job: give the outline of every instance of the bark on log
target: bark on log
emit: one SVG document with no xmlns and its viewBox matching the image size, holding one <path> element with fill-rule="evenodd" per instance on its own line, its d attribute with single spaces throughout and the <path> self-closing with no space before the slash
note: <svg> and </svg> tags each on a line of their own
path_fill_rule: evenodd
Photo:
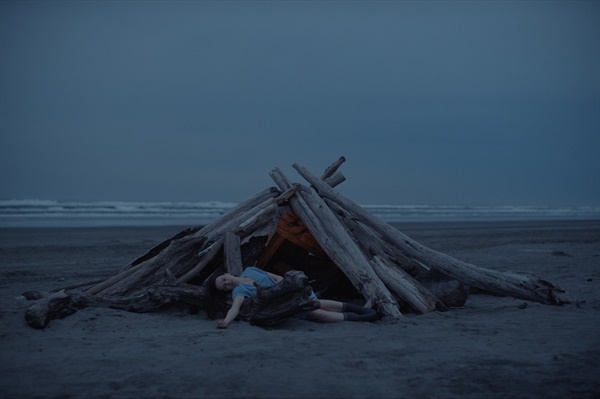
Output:
<svg viewBox="0 0 600 399">
<path fill-rule="evenodd" d="M 435 310 L 447 310 L 440 300 L 418 281 L 389 259 L 381 242 L 366 228 L 358 222 L 349 218 L 347 213 L 340 209 L 334 212 L 338 218 L 354 236 L 368 259 L 369 259 L 374 270 L 388 288 L 392 292 L 419 313 L 424 313 Z"/>
<path fill-rule="evenodd" d="M 345 161 L 346 160 L 344 156 L 341 156 L 338 160 L 333 163 L 333 164 L 326 168 L 322 176 L 321 175 L 321 180 L 325 180 L 332 176 Z"/>
<path fill-rule="evenodd" d="M 50 321 L 70 315 L 81 309 L 88 307 L 101 307 L 117 309 L 133 312 L 154 312 L 171 305 L 187 304 L 205 308 L 208 300 L 208 291 L 206 287 L 183 284 L 179 286 L 160 286 L 148 287 L 132 296 L 114 298 L 76 293 L 69 293 L 62 291 L 41 299 L 29 307 L 25 314 L 25 318 L 29 326 L 38 329 L 44 329 Z"/>
<path fill-rule="evenodd" d="M 273 206 L 276 202 L 276 194 L 281 193 L 275 187 L 255 195 L 252 199 L 245 202 L 243 206 L 237 206 L 235 212 L 230 212 L 226 220 L 219 223 L 213 223 L 207 232 L 203 228 L 194 234 L 186 236 L 180 239 L 171 241 L 168 246 L 155 256 L 110 279 L 105 282 L 90 288 L 84 293 L 91 294 L 102 293 L 103 296 L 118 296 L 129 295 L 138 290 L 164 282 L 164 269 L 170 269 L 176 277 L 182 277 L 196 267 L 201 271 L 205 265 L 200 267 L 207 253 L 201 249 L 213 244 L 223 237 L 225 233 L 250 220 L 265 209 Z M 267 196 L 267 198 L 258 204 L 255 203 Z M 187 281 L 191 278 L 189 274 L 183 281 Z"/>
<path fill-rule="evenodd" d="M 192 235 L 199 231 L 203 227 L 199 226 L 197 227 L 189 228 L 182 231 L 178 233 L 174 236 L 164 241 L 152 248 L 146 253 L 133 261 L 121 271 L 124 271 L 131 267 L 135 266 L 143 262 L 156 256 L 163 250 L 169 246 L 172 241 L 181 239 L 187 236 Z"/>
<path fill-rule="evenodd" d="M 149 287 L 133 295 L 126 297 L 112 298 L 95 295 L 84 295 L 72 294 L 71 305 L 78 308 L 91 307 L 102 307 L 125 310 L 127 311 L 141 313 L 158 311 L 172 305 L 187 304 L 205 308 L 208 300 L 208 289 L 204 286 L 198 286 L 186 284 L 182 284 L 178 286 L 157 286 Z"/>
<path fill-rule="evenodd" d="M 90 294 L 96 294 L 110 287 L 136 273 L 145 268 L 145 263 L 139 263 L 107 279 L 100 283 L 93 286 L 85 291 L 85 293 Z"/>
<path fill-rule="evenodd" d="M 106 277 L 101 279 L 97 279 L 90 281 L 80 283 L 71 285 L 64 287 L 54 289 L 50 291 L 52 293 L 62 291 L 67 291 L 72 290 L 77 288 L 88 287 L 86 286 L 96 285 L 105 281 Z"/>
<path fill-rule="evenodd" d="M 269 220 L 268 222 L 252 231 L 251 233 L 240 236 L 241 240 L 241 245 L 243 246 L 248 243 L 262 237 L 270 237 L 273 231 L 276 227 L 277 221 L 277 215 L 280 210 L 278 210 L 273 219 Z"/>
<path fill-rule="evenodd" d="M 253 232 L 271 221 L 277 212 L 278 206 L 276 202 L 273 202 L 263 209 L 251 217 L 246 220 L 242 222 L 231 231 L 241 237 L 245 237 L 252 234 Z"/>
<path fill-rule="evenodd" d="M 261 203 L 231 219 L 225 223 L 222 223 L 219 227 L 207 232 L 203 232 L 204 229 L 198 232 L 197 235 L 203 234 L 209 242 L 214 241 L 224 235 L 228 231 L 236 231 L 236 228 L 242 235 L 244 230 L 249 231 L 253 228 L 260 226 L 260 221 L 263 221 L 266 215 L 268 218 L 268 213 L 277 209 L 277 197 L 271 197 Z"/>
<path fill-rule="evenodd" d="M 276 225 L 273 231 L 269 232 L 268 238 L 264 249 L 256 260 L 256 265 L 260 267 L 264 267 L 274 255 L 285 240 L 289 241 L 310 253 L 324 257 L 328 257 L 312 236 L 300 218 L 295 214 L 291 208 L 278 201 L 279 206 L 278 215 L 275 219 Z M 344 156 L 339 159 L 326 169 L 322 177 L 332 188 L 344 181 L 345 177 L 337 170 L 345 160 Z M 286 190 L 278 198 L 283 198 L 287 201 L 293 196 L 300 187 L 298 184 L 291 184 L 291 188 Z"/>
<path fill-rule="evenodd" d="M 167 277 L 164 270 L 170 270 L 172 274 L 178 277 L 182 274 L 193 268 L 202 262 L 206 256 L 215 256 L 209 251 L 202 251 L 204 239 L 200 237 L 186 237 L 180 241 L 172 243 L 169 247 L 159 255 L 137 266 L 135 272 L 117 282 L 111 286 L 95 293 L 108 297 L 127 296 L 151 286 L 164 282 Z M 208 248 L 212 248 L 214 243 L 206 245 Z M 91 293 L 87 291 L 84 293 Z"/>
<path fill-rule="evenodd" d="M 396 301 L 385 285 L 374 271 L 367 258 L 356 244 L 354 240 L 313 188 L 307 188 L 302 194 L 314 216 L 324 227 L 324 233 L 330 236 L 338 243 L 330 248 L 329 256 L 345 274 L 368 302 L 376 304 L 385 315 L 393 317 L 398 317 L 402 316 Z"/>
<path fill-rule="evenodd" d="M 398 248 L 389 244 L 380 238 L 378 234 L 343 208 L 337 203 L 327 198 L 323 198 L 325 202 L 339 219 L 353 235 L 361 245 L 368 249 L 371 254 L 383 256 L 383 254 L 410 275 L 416 278 L 417 276 L 430 270 L 431 268 L 416 260 L 408 256 Z"/>
<path fill-rule="evenodd" d="M 203 227 L 196 227 L 187 229 L 179 233 L 173 237 L 164 241 L 158 245 L 152 248 L 145 254 L 135 260 L 129 265 L 125 269 L 143 262 L 156 256 L 170 245 L 172 241 L 178 240 L 190 235 L 194 235 L 198 233 L 203 235 L 207 235 L 212 231 L 219 228 L 229 220 L 236 219 L 239 215 L 244 213 L 260 204 L 269 198 L 275 197 L 280 194 L 279 190 L 274 187 L 270 187 L 257 193 L 251 197 L 232 208 L 219 218 Z"/>
<path fill-rule="evenodd" d="M 341 172 L 337 171 L 331 176 L 323 180 L 332 187 L 335 187 L 345 181 L 346 179 L 344 175 Z"/>
<path fill-rule="evenodd" d="M 393 253 L 396 257 L 389 256 L 389 252 L 384 243 L 376 237 L 372 231 L 358 221 L 352 219 L 350 214 L 344 210 L 338 205 L 329 201 L 325 201 L 348 231 L 352 233 L 366 257 L 370 260 L 374 270 L 385 284 L 394 294 L 405 302 L 413 309 L 420 313 L 424 313 L 435 310 L 447 310 L 448 305 L 433 293 L 417 279 L 394 262 L 397 257 L 398 249 Z M 401 257 L 402 262 L 407 269 L 411 270 L 415 268 L 414 264 L 406 257 Z"/>
<path fill-rule="evenodd" d="M 376 273 L 391 291 L 415 310 L 420 313 L 426 313 L 435 310 L 448 310 L 444 303 L 421 284 L 401 269 L 394 266 L 386 257 L 374 256 L 371 262 Z"/>
<path fill-rule="evenodd" d="M 207 255 L 201 256 L 201 260 L 189 271 L 179 278 L 178 283 L 186 283 L 198 275 L 215 257 L 222 249 L 224 239 L 222 236 L 218 241 L 214 243 L 203 251 Z"/>
<path fill-rule="evenodd" d="M 368 261 L 329 208 L 322 201 L 315 192 L 308 189 L 301 189 L 290 201 L 290 205 L 303 221 L 329 257 L 342 271 L 366 300 L 376 304 L 384 315 L 394 317 L 401 317 L 396 301 L 372 269 Z M 271 173 L 271 176 L 281 189 L 286 189 L 290 186 L 289 179 L 276 167 Z M 340 251 L 340 247 L 345 249 Z"/>
<path fill-rule="evenodd" d="M 208 224 L 195 234 L 207 236 L 210 235 L 213 231 L 218 230 L 229 230 L 225 227 L 233 220 L 246 220 L 243 216 L 244 214 L 262 204 L 270 198 L 275 198 L 282 193 L 275 187 L 270 187 L 256 194 L 247 200 L 239 204 L 212 222 Z"/>
<path fill-rule="evenodd" d="M 312 290 L 308 282 L 306 275 L 300 271 L 292 271 L 285 273 L 283 280 L 271 287 L 265 287 L 255 284 L 257 288 L 257 296 L 245 300 L 240 313 L 241 318 L 255 325 L 266 326 L 275 324 L 283 320 L 304 312 L 314 310 L 319 308 L 319 301 L 310 297 Z"/>
<path fill-rule="evenodd" d="M 564 290 L 550 282 L 529 274 L 508 271 L 504 272 L 482 268 L 459 260 L 429 248 L 413 240 L 387 223 L 376 218 L 351 200 L 347 199 L 310 173 L 307 169 L 295 163 L 293 167 L 311 184 L 315 187 L 321 196 L 328 198 L 335 202 L 353 214 L 375 231 L 379 233 L 383 238 L 403 251 L 408 255 L 434 268 L 471 286 L 483 289 L 498 294 L 548 304 L 559 305 L 570 302 L 564 296 Z"/>
<path fill-rule="evenodd" d="M 241 242 L 240 237 L 232 232 L 228 232 L 225 236 L 224 245 L 224 259 L 225 269 L 227 273 L 237 276 L 240 276 L 243 271 L 243 268 L 241 252 Z"/>
<path fill-rule="evenodd" d="M 38 329 L 44 329 L 51 320 L 65 317 L 74 313 L 78 310 L 75 307 L 71 306 L 70 297 L 65 291 L 60 291 L 45 298 L 40 299 L 29 307 L 25 314 L 25 318 L 29 326 Z"/>
</svg>

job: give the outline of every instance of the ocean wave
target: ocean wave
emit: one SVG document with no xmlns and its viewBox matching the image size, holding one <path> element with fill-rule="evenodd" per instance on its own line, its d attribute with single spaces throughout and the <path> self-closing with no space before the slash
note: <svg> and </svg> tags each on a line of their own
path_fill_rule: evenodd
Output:
<svg viewBox="0 0 600 399">
<path fill-rule="evenodd" d="M 0 226 L 6 227 L 25 226 L 66 226 L 73 225 L 82 226 L 115 225 L 158 225 L 173 224 L 202 225 L 214 220 L 234 207 L 237 203 L 216 201 L 200 202 L 142 202 L 120 201 L 67 201 L 29 199 L 25 200 L 0 200 Z M 362 205 L 365 209 L 386 222 L 435 221 L 479 221 L 502 220 L 591 220 L 600 219 L 600 207 L 570 207 L 524 206 L 507 205 L 501 206 L 444 205 Z"/>
</svg>

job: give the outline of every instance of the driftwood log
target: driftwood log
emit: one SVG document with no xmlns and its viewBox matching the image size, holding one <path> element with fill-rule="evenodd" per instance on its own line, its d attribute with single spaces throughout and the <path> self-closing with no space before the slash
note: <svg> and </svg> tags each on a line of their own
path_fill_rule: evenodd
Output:
<svg viewBox="0 0 600 399">
<path fill-rule="evenodd" d="M 306 168 L 294 163 L 294 168 L 318 190 L 320 195 L 346 209 L 358 220 L 369 228 L 383 240 L 395 246 L 405 255 L 474 287 L 498 294 L 547 304 L 560 305 L 566 302 L 563 289 L 547 281 L 526 273 L 514 272 L 504 272 L 483 268 L 461 261 L 450 256 L 431 249 L 413 240 L 392 226 L 378 219 L 357 204 L 345 198 L 315 177 Z"/>
<path fill-rule="evenodd" d="M 26 313 L 28 324 L 41 329 L 53 318 L 63 317 L 83 307 L 90 306 L 108 307 L 137 312 L 156 311 L 167 306 L 184 304 L 206 309 L 209 299 L 206 283 L 211 275 L 224 271 L 239 275 L 245 267 L 252 265 L 286 276 L 285 283 L 269 289 L 260 288 L 258 297 L 244 302 L 244 319 L 258 325 L 267 325 L 299 312 L 313 309 L 317 303 L 308 299 L 308 280 L 317 294 L 344 300 L 349 298 L 363 301 L 387 317 L 400 318 L 403 312 L 425 313 L 464 305 L 471 287 L 488 292 L 553 305 L 559 305 L 570 302 L 564 290 L 550 282 L 530 274 L 488 269 L 464 262 L 420 244 L 340 194 L 334 187 L 346 179 L 338 170 L 345 160 L 342 156 L 318 178 L 301 165 L 292 165 L 309 184 L 292 183 L 278 167 L 269 173 L 277 186 L 262 191 L 249 198 L 206 226 L 187 229 L 157 245 L 109 278 L 99 282 L 79 284 L 36 301 Z M 305 274 L 284 274 L 295 269 Z"/>
<path fill-rule="evenodd" d="M 308 278 L 302 271 L 290 271 L 284 274 L 284 279 L 276 285 L 269 287 L 264 287 L 257 284 L 257 296 L 252 298 L 245 300 L 240 313 L 240 318 L 249 322 L 254 325 L 265 326 L 272 325 L 286 319 L 308 311 L 314 310 L 319 308 L 319 304 L 318 300 L 310 298 L 312 291 Z"/>
<path fill-rule="evenodd" d="M 63 318 L 74 313 L 78 310 L 88 307 L 100 307 L 117 309 L 140 313 L 158 311 L 172 305 L 191 305 L 203 308 L 207 306 L 208 294 L 206 287 L 195 286 L 184 284 L 177 286 L 152 286 L 130 296 L 118 297 L 104 297 L 97 295 L 91 295 L 83 293 L 67 292 L 62 290 L 41 299 L 29 307 L 25 314 L 26 321 L 33 328 L 42 329 L 46 327 L 51 320 Z"/>
</svg>

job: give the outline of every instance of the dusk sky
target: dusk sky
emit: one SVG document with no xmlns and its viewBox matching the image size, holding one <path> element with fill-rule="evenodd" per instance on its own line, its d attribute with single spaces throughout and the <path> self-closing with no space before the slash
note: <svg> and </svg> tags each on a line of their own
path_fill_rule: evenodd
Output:
<svg viewBox="0 0 600 399">
<path fill-rule="evenodd" d="M 305 182 L 290 165 L 300 162 L 318 175 L 342 155 L 348 159 L 341 169 L 348 180 L 338 187 L 341 193 L 362 204 L 501 205 L 600 206 L 600 2 L 596 1 L 308 1 L 304 2 L 114 1 L 1 1 L 0 42 L 0 199 L 112 200 L 125 201 L 241 201 L 273 184 L 268 171 L 279 165 L 293 181 Z"/>
</svg>

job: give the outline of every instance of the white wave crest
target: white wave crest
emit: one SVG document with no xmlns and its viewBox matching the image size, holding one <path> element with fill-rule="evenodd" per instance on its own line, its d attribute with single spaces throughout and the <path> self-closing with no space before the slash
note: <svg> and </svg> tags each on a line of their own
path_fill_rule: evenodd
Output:
<svg viewBox="0 0 600 399">
<path fill-rule="evenodd" d="M 25 226 L 57 226 L 70 225 L 85 226 L 108 225 L 162 225 L 169 224 L 202 225 L 210 222 L 234 207 L 237 203 L 216 201 L 193 202 L 93 201 L 65 201 L 32 199 L 0 200 L 0 227 Z M 600 219 L 600 207 L 561 207 L 509 205 L 503 206 L 437 205 L 421 205 L 362 205 L 367 210 L 386 222 L 439 221 L 484 221 L 517 220 L 588 220 Z"/>
</svg>

